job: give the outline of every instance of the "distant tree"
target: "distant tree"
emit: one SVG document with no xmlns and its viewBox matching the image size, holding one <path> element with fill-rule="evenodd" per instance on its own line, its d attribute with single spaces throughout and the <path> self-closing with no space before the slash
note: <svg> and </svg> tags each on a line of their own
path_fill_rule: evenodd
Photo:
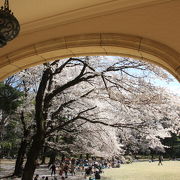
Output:
<svg viewBox="0 0 180 180">
<path fill-rule="evenodd" d="M 180 137 L 179 135 L 175 133 L 171 133 L 171 137 L 166 137 L 166 138 L 162 140 L 162 142 L 166 147 L 167 145 L 166 150 L 166 151 L 165 155 L 170 158 L 173 159 L 178 158 L 176 157 L 180 157 Z"/>
<path fill-rule="evenodd" d="M 22 94 L 21 91 L 20 91 L 14 87 L 8 84 L 8 81 L 4 82 L 6 83 L 1 82 L 0 85 L 0 143 L 0 151 L 2 151 L 2 147 L 5 147 L 8 143 L 8 141 L 6 141 L 7 136 L 5 137 L 3 137 L 5 132 L 4 133 L 5 128 L 10 128 L 12 124 L 13 122 L 12 123 L 11 118 L 13 121 L 14 117 L 12 117 L 20 104 L 22 104 L 21 98 Z M 9 127 L 6 126 L 9 125 Z M 10 124 L 11 121 L 11 125 Z"/>
</svg>

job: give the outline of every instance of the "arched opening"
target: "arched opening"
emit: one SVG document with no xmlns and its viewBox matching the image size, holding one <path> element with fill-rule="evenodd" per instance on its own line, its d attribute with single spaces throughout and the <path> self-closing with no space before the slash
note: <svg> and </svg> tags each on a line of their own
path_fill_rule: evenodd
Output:
<svg viewBox="0 0 180 180">
<path fill-rule="evenodd" d="M 29 67 L 33 66 L 57 59 L 68 57 L 76 57 L 86 55 L 108 55 L 125 56 L 143 60 L 151 62 L 156 64 L 162 67 L 168 71 L 178 80 L 180 80 L 180 70 L 179 53 L 167 46 L 163 44 L 156 42 L 152 40 L 137 36 L 128 35 L 122 34 L 100 33 L 93 34 L 88 34 L 71 36 L 63 37 L 46 41 L 29 46 L 10 53 L 1 57 L 0 68 L 0 81 L 16 72 L 20 71 Z"/>
<path fill-rule="evenodd" d="M 74 117 L 67 115 L 69 116 L 64 117 L 69 119 L 70 117 L 70 119 Z M 70 93 L 66 93 L 68 97 L 70 97 Z M 66 80 L 68 76 L 63 76 L 65 77 L 65 81 Z M 62 82 L 64 83 L 64 81 L 59 81 Z M 85 89 L 83 88 L 78 88 L 81 89 Z M 36 110 L 39 111 L 39 108 Z M 40 71 L 36 71 L 34 72 L 38 72 Z M 42 94 L 42 93 L 43 92 L 39 93 Z M 39 102 L 39 100 L 36 101 Z M 78 106 L 74 107 L 77 108 L 77 107 Z M 61 62 L 63 61 L 58 61 Z M 48 96 L 49 93 L 47 94 Z M 76 59 L 75 61 L 77 61 Z M 97 62 L 96 60 L 95 62 Z M 87 94 L 86 92 L 85 94 Z M 84 96 L 83 94 L 82 96 Z M 127 119 L 129 120 L 131 119 Z M 37 146 L 37 144 L 35 145 Z M 35 148 L 37 149 L 37 147 Z M 27 72 L 27 71 L 26 70 L 26 72 Z M 73 74 L 74 76 L 74 73 Z M 56 87 L 57 87 L 57 86 L 56 85 Z M 30 89 L 31 89 L 31 88 L 30 87 Z M 50 93 L 51 94 L 51 91 Z M 112 95 L 113 95 L 113 94 L 112 93 Z M 121 97 L 121 96 L 120 95 L 120 97 Z M 149 96 L 148 95 L 148 97 L 149 97 Z M 56 98 L 56 100 L 57 100 L 57 99 Z M 59 103 L 58 104 L 59 106 Z M 94 103 L 93 102 L 93 104 L 94 104 Z M 71 114 L 70 113 L 70 115 L 71 115 Z M 120 117 L 121 117 L 121 116 L 120 115 Z M 113 117 L 113 119 L 114 119 L 114 118 Z M 128 121 L 128 122 L 129 122 L 130 121 Z M 38 132 L 39 132 L 39 131 L 38 130 Z M 111 132 L 112 132 L 112 131 L 111 130 Z M 108 143 L 108 145 L 109 145 L 109 144 Z M 102 151 L 101 152 L 102 154 Z M 31 164 L 32 164 L 32 163 L 31 162 Z M 47 96 L 46 96 L 46 97 L 47 97 Z"/>
</svg>

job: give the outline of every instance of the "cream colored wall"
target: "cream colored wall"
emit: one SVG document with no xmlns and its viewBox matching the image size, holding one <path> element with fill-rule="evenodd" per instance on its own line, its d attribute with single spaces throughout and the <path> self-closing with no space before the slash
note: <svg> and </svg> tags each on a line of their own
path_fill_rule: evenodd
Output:
<svg viewBox="0 0 180 180">
<path fill-rule="evenodd" d="M 180 81 L 180 35 L 179 31 L 180 27 L 180 0 L 93 0 L 91 1 L 77 0 L 72 1 L 68 0 L 53 0 L 53 4 L 51 0 L 43 0 L 43 5 L 41 8 L 42 0 L 10 0 L 11 7 L 21 24 L 21 30 L 20 35 L 6 46 L 0 49 L 0 81 L 12 74 L 28 67 L 58 58 L 85 55 L 111 55 L 128 56 L 149 61 L 157 64 L 168 70 L 172 74 Z"/>
</svg>

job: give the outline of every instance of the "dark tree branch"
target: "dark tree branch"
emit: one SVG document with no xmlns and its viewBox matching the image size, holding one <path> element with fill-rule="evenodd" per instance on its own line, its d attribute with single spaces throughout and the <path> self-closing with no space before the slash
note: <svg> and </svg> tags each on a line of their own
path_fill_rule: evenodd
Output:
<svg viewBox="0 0 180 180">
<path fill-rule="evenodd" d="M 47 130 L 46 136 L 48 136 L 52 133 L 56 131 L 58 131 L 70 124 L 78 120 L 79 119 L 81 119 L 79 117 L 83 114 L 96 108 L 96 106 L 95 106 L 91 108 L 89 108 L 78 113 L 78 115 L 70 120 L 69 120 L 65 122 L 59 126 L 55 127 L 54 128 L 49 130 L 48 132 Z"/>
<path fill-rule="evenodd" d="M 76 101 L 78 100 L 76 99 L 71 99 L 73 100 L 70 100 L 60 105 L 58 109 L 54 112 L 53 112 L 51 117 L 52 117 L 53 120 L 63 109 L 64 108 Z M 91 90 L 86 93 L 82 95 L 77 99 L 79 99 L 86 97 L 92 92 L 93 92 L 94 89 Z"/>
<path fill-rule="evenodd" d="M 93 124 L 101 124 L 103 125 L 112 127 L 117 128 L 126 128 L 135 129 L 139 131 L 141 129 L 138 129 L 144 127 L 144 124 L 143 123 L 139 123 L 138 125 L 138 123 L 134 124 L 126 124 L 118 123 L 110 124 L 105 122 L 94 120 L 92 120 L 82 116 L 79 116 L 79 119 L 86 120 L 84 121 L 89 122 Z"/>
</svg>

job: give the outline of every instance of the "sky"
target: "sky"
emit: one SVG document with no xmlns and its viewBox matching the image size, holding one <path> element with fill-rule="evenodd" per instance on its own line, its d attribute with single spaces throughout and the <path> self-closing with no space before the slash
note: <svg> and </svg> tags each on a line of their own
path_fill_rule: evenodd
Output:
<svg viewBox="0 0 180 180">
<path fill-rule="evenodd" d="M 167 71 L 163 69 L 163 71 L 165 71 L 168 75 L 168 77 L 172 80 L 168 82 L 169 81 L 158 79 L 152 79 L 150 80 L 154 81 L 155 84 L 162 87 L 166 89 L 172 93 L 176 95 L 180 96 L 180 82 L 178 82 L 178 80 L 172 75 Z M 139 73 L 139 71 L 138 73 L 136 69 L 134 72 L 135 74 Z M 132 69 L 131 71 L 133 71 Z"/>
<path fill-rule="evenodd" d="M 175 79 L 170 73 L 169 75 L 172 79 L 172 81 L 170 82 L 163 81 L 157 80 L 156 83 L 161 86 L 173 93 L 179 96 L 180 96 L 180 83 L 176 80 L 178 79 Z"/>
</svg>

